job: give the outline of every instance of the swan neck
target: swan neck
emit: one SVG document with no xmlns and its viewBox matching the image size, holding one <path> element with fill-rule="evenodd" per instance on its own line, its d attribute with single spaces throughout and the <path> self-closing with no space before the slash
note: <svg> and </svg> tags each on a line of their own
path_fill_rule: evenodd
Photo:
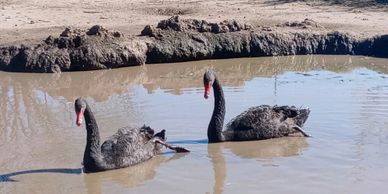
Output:
<svg viewBox="0 0 388 194">
<path fill-rule="evenodd" d="M 211 120 L 209 124 L 208 131 L 208 137 L 209 143 L 211 143 L 223 141 L 223 137 L 222 132 L 224 120 L 225 112 L 225 102 L 224 95 L 222 87 L 217 78 L 215 78 L 215 80 L 212 86 L 214 91 L 214 108 Z"/>
<path fill-rule="evenodd" d="M 84 115 L 87 133 L 87 140 L 84 155 L 84 166 L 86 166 L 91 165 L 95 167 L 98 164 L 101 157 L 99 128 L 98 130 L 98 128 L 97 123 L 91 110 L 90 109 L 89 105 L 87 105 L 85 109 Z"/>
</svg>

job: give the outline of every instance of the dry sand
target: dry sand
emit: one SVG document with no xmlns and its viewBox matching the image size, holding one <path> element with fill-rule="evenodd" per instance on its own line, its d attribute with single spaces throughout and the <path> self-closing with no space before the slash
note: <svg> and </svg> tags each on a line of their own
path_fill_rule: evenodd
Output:
<svg viewBox="0 0 388 194">
<path fill-rule="evenodd" d="M 221 21 L 227 19 L 236 19 L 242 22 L 247 22 L 253 25 L 267 27 L 295 21 L 302 21 L 306 18 L 312 19 L 324 27 L 319 30 L 335 30 L 352 33 L 357 36 L 368 37 L 379 34 L 388 34 L 388 11 L 382 8 L 370 7 L 366 8 L 357 7 L 318 5 L 310 5 L 304 2 L 279 3 L 263 0 L 249 0 L 245 1 L 231 0 L 214 1 L 188 0 L 167 0 L 163 1 L 149 0 L 112 0 L 108 1 L 98 0 L 94 1 L 90 0 L 77 1 L 73 0 L 62 1 L 56 0 L 34 0 L 30 1 L 14 0 L 0 0 L 0 46 L 6 46 L 14 44 L 34 44 L 44 39 L 49 35 L 58 35 L 66 26 L 88 28 L 93 25 L 98 24 L 113 30 L 118 30 L 128 35 L 138 35 L 146 24 L 156 24 L 160 20 L 173 15 L 180 15 L 184 18 L 190 18 L 205 19 L 209 21 Z"/>
</svg>

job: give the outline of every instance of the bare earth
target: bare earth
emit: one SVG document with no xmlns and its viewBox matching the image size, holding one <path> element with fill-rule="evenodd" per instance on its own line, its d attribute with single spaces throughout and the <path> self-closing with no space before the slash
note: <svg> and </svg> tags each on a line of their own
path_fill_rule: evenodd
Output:
<svg viewBox="0 0 388 194">
<path fill-rule="evenodd" d="M 0 46 L 5 46 L 17 44 L 35 44 L 50 35 L 58 35 L 66 27 L 71 26 L 85 29 L 97 24 L 113 30 L 118 30 L 127 35 L 138 35 L 145 25 L 150 24 L 156 25 L 162 19 L 166 19 L 173 15 L 180 15 L 185 18 L 203 19 L 214 22 L 218 22 L 228 19 L 236 19 L 240 21 L 249 23 L 255 26 L 268 27 L 284 24 L 285 22 L 302 21 L 307 18 L 317 22 L 323 27 L 313 30 L 334 30 L 351 33 L 360 37 L 369 37 L 380 34 L 388 34 L 388 13 L 387 9 L 373 7 L 363 8 L 350 7 L 346 6 L 311 5 L 304 2 L 280 3 L 272 3 L 266 0 L 249 0 L 245 1 L 229 0 L 210 1 L 192 0 L 167 0 L 163 1 L 147 0 L 112 0 L 108 1 L 98 0 L 85 0 L 81 2 L 77 0 L 60 1 L 56 0 L 36 0 L 32 1 L 12 0 L 0 0 Z M 285 30 L 290 30 L 286 27 L 279 27 Z"/>
</svg>

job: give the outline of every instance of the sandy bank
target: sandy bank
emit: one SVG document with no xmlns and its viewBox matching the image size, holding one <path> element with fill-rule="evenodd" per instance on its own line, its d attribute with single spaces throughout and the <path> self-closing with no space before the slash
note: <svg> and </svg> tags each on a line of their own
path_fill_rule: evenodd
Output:
<svg viewBox="0 0 388 194">
<path fill-rule="evenodd" d="M 81 4 L 77 1 L 47 1 L 39 0 L 34 2 L 14 1 L 0 1 L 1 16 L 0 41 L 0 69 L 5 71 L 46 72 L 72 71 L 113 68 L 150 63 L 170 62 L 217 58 L 304 54 L 351 54 L 387 57 L 384 45 L 387 45 L 388 23 L 388 13 L 384 7 L 348 5 L 332 5 L 293 1 L 187 1 L 142 1 L 138 0 L 129 2 L 116 0 L 107 2 L 99 1 L 85 1 Z M 97 29 L 90 29 L 94 24 L 98 24 Z M 164 27 L 161 21 L 170 21 Z M 180 15 L 171 20 L 170 15 Z"/>
<path fill-rule="evenodd" d="M 351 3 L 339 4 L 320 4 L 318 0 L 312 1 L 293 1 L 249 0 L 245 1 L 227 0 L 206 1 L 200 0 L 135 0 L 129 1 L 117 0 L 103 1 L 87 0 L 81 1 L 71 0 L 65 1 L 49 0 L 22 1 L 18 0 L 0 0 L 0 46 L 7 46 L 21 44 L 36 44 L 50 35 L 56 35 L 60 33 L 67 27 L 86 29 L 94 25 L 100 25 L 110 29 L 120 31 L 127 35 L 134 35 L 139 34 L 143 27 L 149 24 L 155 24 L 162 20 L 174 15 L 179 15 L 185 18 L 194 18 L 214 22 L 233 19 L 256 26 L 270 27 L 287 22 L 302 21 L 307 17 L 319 23 L 329 30 L 352 33 L 358 36 L 369 37 L 376 35 L 388 33 L 388 13 L 386 8 L 380 8 L 370 3 L 359 4 L 355 3 L 360 0 L 344 1 Z"/>
<path fill-rule="evenodd" d="M 341 33 L 336 31 L 326 32 L 314 29 L 323 28 L 320 24 L 312 20 L 306 19 L 301 22 L 288 22 L 273 28 L 258 28 L 246 23 L 241 23 L 235 20 L 227 20 L 215 23 L 204 20 L 190 19 L 182 19 L 178 16 L 174 16 L 166 20 L 162 20 L 155 26 L 147 25 L 142 31 L 140 36 L 127 37 L 119 31 L 110 31 L 103 27 L 96 25 L 87 30 L 66 28 L 57 38 L 50 36 L 42 43 L 32 47 L 23 45 L 19 47 L 13 46 L 0 48 L 0 69 L 5 71 L 28 72 L 46 72 L 79 71 L 114 68 L 152 63 L 176 62 L 217 58 L 250 57 L 307 54 L 341 54 L 364 55 L 382 57 L 388 57 L 388 50 L 384 48 L 388 43 L 388 35 L 375 36 L 370 38 L 360 38 L 347 33 Z M 285 27 L 290 28 L 289 32 L 284 30 Z"/>
</svg>

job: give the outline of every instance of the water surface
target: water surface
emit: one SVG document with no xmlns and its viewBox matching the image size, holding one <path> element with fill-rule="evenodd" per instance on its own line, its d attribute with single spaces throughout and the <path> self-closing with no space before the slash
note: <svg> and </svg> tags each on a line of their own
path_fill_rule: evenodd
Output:
<svg viewBox="0 0 388 194">
<path fill-rule="evenodd" d="M 370 193 L 384 193 L 388 188 L 388 165 L 388 60 L 365 57 L 333 56 L 296 56 L 203 61 L 173 64 L 150 65 L 102 71 L 77 72 L 57 74 L 25 74 L 0 72 L 0 193 L 198 193 Z M 224 87 L 227 108 L 226 121 L 252 106 L 261 104 L 307 106 L 313 111 L 306 123 L 305 129 L 313 138 L 292 137 L 261 141 L 223 143 L 207 145 L 206 131 L 213 107 L 213 96 L 206 101 L 203 97 L 202 75 L 206 68 L 215 68 Z M 168 141 L 189 148 L 192 152 L 188 154 L 175 154 L 168 151 L 142 164 L 123 169 L 91 174 L 81 173 L 81 165 L 86 137 L 85 128 L 75 126 L 74 100 L 80 96 L 87 97 L 100 127 L 102 140 L 117 131 L 120 126 L 139 126 L 145 123 L 156 129 L 167 129 Z"/>
</svg>

